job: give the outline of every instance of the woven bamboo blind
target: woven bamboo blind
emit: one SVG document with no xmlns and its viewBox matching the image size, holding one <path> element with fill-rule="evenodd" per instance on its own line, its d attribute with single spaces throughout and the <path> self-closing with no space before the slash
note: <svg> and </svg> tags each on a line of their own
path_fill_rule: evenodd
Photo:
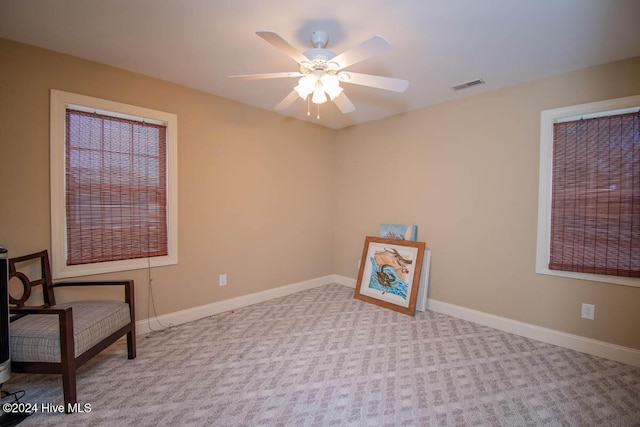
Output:
<svg viewBox="0 0 640 427">
<path fill-rule="evenodd" d="M 167 255 L 166 126 L 67 109 L 66 116 L 66 174 L 67 264 L 71 265 L 159 256 Z"/>
<path fill-rule="evenodd" d="M 550 261 L 548 269 L 630 277 L 640 277 L 640 113 L 632 113 L 555 123 L 554 130 Z"/>
</svg>

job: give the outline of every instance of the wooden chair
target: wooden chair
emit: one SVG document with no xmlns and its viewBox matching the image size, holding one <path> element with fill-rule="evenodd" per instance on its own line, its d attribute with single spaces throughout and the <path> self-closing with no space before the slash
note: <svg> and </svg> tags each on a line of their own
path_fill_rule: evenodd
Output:
<svg viewBox="0 0 640 427">
<path fill-rule="evenodd" d="M 65 407 L 65 412 L 71 412 L 71 407 L 77 403 L 76 384 L 76 371 L 82 364 L 126 334 L 128 358 L 133 360 L 136 356 L 135 315 L 134 306 L 134 280 L 109 281 L 59 282 L 54 284 L 51 275 L 48 252 L 46 251 L 9 259 L 9 279 L 19 279 L 23 286 L 23 295 L 18 299 L 9 296 L 11 321 L 10 326 L 10 343 L 11 367 L 13 372 L 30 373 L 61 374 Z M 120 285 L 124 287 L 124 302 L 108 300 L 77 301 L 56 305 L 54 288 L 74 286 L 106 286 Z M 30 306 L 24 305 L 32 294 L 32 289 L 42 284 L 44 306 Z M 36 272 L 29 276 L 20 271 Z"/>
</svg>

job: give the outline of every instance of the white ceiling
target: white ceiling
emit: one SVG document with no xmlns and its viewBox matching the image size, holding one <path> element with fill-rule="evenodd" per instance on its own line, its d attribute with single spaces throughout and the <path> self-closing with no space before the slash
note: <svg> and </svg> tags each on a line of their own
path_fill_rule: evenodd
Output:
<svg viewBox="0 0 640 427">
<path fill-rule="evenodd" d="M 297 63 L 254 34 L 258 30 L 273 30 L 302 52 L 310 48 L 309 36 L 313 30 L 323 30 L 329 33 L 329 48 L 338 54 L 377 34 L 384 36 L 394 49 L 347 68 L 352 71 L 405 79 L 410 82 L 406 93 L 396 93 L 343 83 L 346 93 L 357 108 L 352 114 L 342 115 L 332 103 L 322 104 L 320 120 L 307 116 L 307 103 L 300 99 L 283 114 L 336 129 L 546 76 L 640 55 L 640 0 L 324 0 L 316 2 L 273 0 L 0 0 L 0 37 L 62 52 L 177 83 L 206 92 L 271 111 L 291 90 L 297 81 L 291 78 L 247 81 L 227 80 L 226 75 L 297 71 Z M 487 84 L 457 92 L 451 91 L 450 86 L 483 77 Z"/>
</svg>

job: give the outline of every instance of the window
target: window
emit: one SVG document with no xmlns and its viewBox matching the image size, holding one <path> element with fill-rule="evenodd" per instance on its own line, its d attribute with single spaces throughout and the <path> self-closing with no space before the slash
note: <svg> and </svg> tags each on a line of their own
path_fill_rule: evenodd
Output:
<svg viewBox="0 0 640 427">
<path fill-rule="evenodd" d="M 177 120 L 176 115 L 60 91 L 51 90 L 51 150 L 52 264 L 54 277 L 58 278 L 143 268 L 177 263 L 177 184 L 176 155 Z"/>
<path fill-rule="evenodd" d="M 88 112 L 66 107 L 66 143 L 65 182 L 66 192 L 67 264 L 72 265 L 160 256 L 167 256 L 166 191 L 166 126 L 135 120 L 125 119 L 95 112 Z"/>
<path fill-rule="evenodd" d="M 640 96 L 626 98 L 546 111 L 542 111 L 539 205 L 538 244 L 536 272 L 640 287 Z"/>
</svg>

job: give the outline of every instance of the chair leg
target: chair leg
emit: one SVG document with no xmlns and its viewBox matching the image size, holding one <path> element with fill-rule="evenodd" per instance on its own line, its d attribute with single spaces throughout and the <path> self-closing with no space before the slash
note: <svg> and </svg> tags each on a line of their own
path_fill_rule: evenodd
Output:
<svg viewBox="0 0 640 427">
<path fill-rule="evenodd" d="M 130 314 L 130 322 L 131 328 L 127 335 L 127 343 L 128 359 L 135 359 L 137 355 L 136 348 L 136 334 L 135 311 L 135 303 L 133 287 L 134 283 L 132 279 L 125 289 L 125 300 L 129 306 Z"/>
<path fill-rule="evenodd" d="M 64 403 L 65 407 L 65 413 L 70 413 L 71 407 L 77 403 L 76 380 L 76 375 L 75 366 L 73 367 L 68 366 L 67 369 L 63 368 L 62 376 L 63 388 Z"/>
<path fill-rule="evenodd" d="M 75 358 L 75 351 L 73 329 L 73 324 L 72 307 L 67 307 L 63 312 L 59 313 L 60 349 L 60 372 L 62 376 L 64 401 L 65 407 L 65 413 L 71 412 L 71 406 L 77 403 L 76 384 L 76 370 L 77 366 Z"/>
<path fill-rule="evenodd" d="M 130 331 L 132 332 L 127 333 L 127 345 L 128 359 L 135 359 L 137 355 L 136 350 L 136 341 L 135 330 Z"/>
</svg>

